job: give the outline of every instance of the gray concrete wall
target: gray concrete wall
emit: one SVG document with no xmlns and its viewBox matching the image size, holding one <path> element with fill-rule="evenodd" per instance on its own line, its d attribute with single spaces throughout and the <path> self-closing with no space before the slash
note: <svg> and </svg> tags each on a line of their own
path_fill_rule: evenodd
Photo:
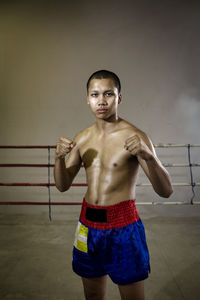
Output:
<svg viewBox="0 0 200 300">
<path fill-rule="evenodd" d="M 44 4 L 28 1 L 1 1 L 0 12 L 1 50 L 0 68 L 1 106 L 0 117 L 1 135 L 0 144 L 53 145 L 61 135 L 72 138 L 75 134 L 92 123 L 94 119 L 86 103 L 86 82 L 91 73 L 99 69 L 105 68 L 116 72 L 121 79 L 123 100 L 120 106 L 120 115 L 146 132 L 154 143 L 200 143 L 199 125 L 200 105 L 200 60 L 199 56 L 200 44 L 199 36 L 200 20 L 200 4 L 196 1 L 92 1 L 86 0 L 64 4 L 60 3 Z M 24 187 L 0 187 L 0 201 L 48 201 L 47 188 Z M 0 168 L 0 182 L 47 182 L 47 169 L 16 169 Z M 47 163 L 47 150 L 0 150 L 0 159 L 2 163 Z M 179 149 L 157 149 L 158 155 L 163 162 L 180 163 L 188 162 L 187 148 Z M 86 188 L 73 188 L 63 194 L 52 188 L 52 201 L 81 201 Z M 154 193 L 151 187 L 138 188 L 137 202 L 164 201 Z M 174 182 L 190 182 L 189 168 L 168 168 Z M 191 187 L 176 187 L 170 201 L 178 201 L 191 202 Z M 7 212 L 46 212 L 48 207 L 0 207 Z M 200 148 L 194 148 L 192 152 L 192 162 L 200 162 Z M 77 208 L 55 207 L 54 212 L 67 212 Z M 200 168 L 194 168 L 194 181 L 200 182 Z M 85 182 L 84 170 L 81 171 L 75 182 Z M 197 186 L 195 201 L 200 201 L 200 190 Z M 138 182 L 148 182 L 142 172 Z M 54 150 L 51 150 L 51 160 L 53 164 Z"/>
</svg>

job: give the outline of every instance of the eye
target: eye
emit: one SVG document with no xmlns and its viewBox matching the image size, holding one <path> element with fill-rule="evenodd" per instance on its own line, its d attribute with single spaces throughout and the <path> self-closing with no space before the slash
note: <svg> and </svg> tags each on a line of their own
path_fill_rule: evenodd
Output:
<svg viewBox="0 0 200 300">
<path fill-rule="evenodd" d="M 114 94 L 111 92 L 107 92 L 104 94 L 108 97 L 110 97 Z"/>
<path fill-rule="evenodd" d="M 91 93 L 92 98 L 93 97 L 97 97 L 99 95 L 96 93 Z"/>
</svg>

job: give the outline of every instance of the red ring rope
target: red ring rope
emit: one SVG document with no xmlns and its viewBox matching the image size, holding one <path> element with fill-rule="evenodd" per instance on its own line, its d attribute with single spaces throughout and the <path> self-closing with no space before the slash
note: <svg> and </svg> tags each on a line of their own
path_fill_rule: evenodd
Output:
<svg viewBox="0 0 200 300">
<path fill-rule="evenodd" d="M 53 183 L 48 184 L 50 183 L 0 183 L 0 186 L 44 186 L 46 187 L 51 186 L 55 186 L 55 184 Z M 75 183 L 70 186 L 87 186 L 87 184 L 81 183 Z"/>
<path fill-rule="evenodd" d="M 10 201 L 4 202 L 2 202 L 1 200 L 0 205 L 49 205 L 49 203 L 47 202 L 34 202 L 36 201 L 32 202 L 21 201 L 19 202 L 20 201 L 13 202 L 15 201 L 8 202 Z M 79 202 L 51 202 L 51 205 L 80 205 L 83 203 Z"/>
</svg>

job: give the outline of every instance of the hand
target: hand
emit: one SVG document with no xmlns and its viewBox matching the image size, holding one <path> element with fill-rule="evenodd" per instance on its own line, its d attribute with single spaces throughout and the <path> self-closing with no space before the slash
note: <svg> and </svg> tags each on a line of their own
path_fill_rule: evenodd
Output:
<svg viewBox="0 0 200 300">
<path fill-rule="evenodd" d="M 69 153 L 75 146 L 77 144 L 72 141 L 72 140 L 62 137 L 61 137 L 57 143 L 56 152 L 56 158 L 64 158 L 68 152 Z"/>
<path fill-rule="evenodd" d="M 124 148 L 128 151 L 133 155 L 137 156 L 147 161 L 148 160 L 149 160 L 152 158 L 153 154 L 149 148 L 143 140 L 139 135 L 135 134 L 136 135 L 132 136 L 125 141 L 125 143 Z"/>
</svg>

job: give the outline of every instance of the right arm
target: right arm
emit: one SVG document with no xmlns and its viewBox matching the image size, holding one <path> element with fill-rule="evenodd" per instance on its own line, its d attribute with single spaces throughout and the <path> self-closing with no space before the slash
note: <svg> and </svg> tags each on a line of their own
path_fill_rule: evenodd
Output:
<svg viewBox="0 0 200 300">
<path fill-rule="evenodd" d="M 57 146 L 55 156 L 54 178 L 57 189 L 61 192 L 67 191 L 70 187 L 81 166 L 82 161 L 79 152 L 77 144 L 77 140 L 76 137 L 74 142 L 68 139 L 64 138 L 60 138 L 57 144 Z M 65 157 L 67 153 L 68 155 L 67 159 L 65 162 Z"/>
</svg>

